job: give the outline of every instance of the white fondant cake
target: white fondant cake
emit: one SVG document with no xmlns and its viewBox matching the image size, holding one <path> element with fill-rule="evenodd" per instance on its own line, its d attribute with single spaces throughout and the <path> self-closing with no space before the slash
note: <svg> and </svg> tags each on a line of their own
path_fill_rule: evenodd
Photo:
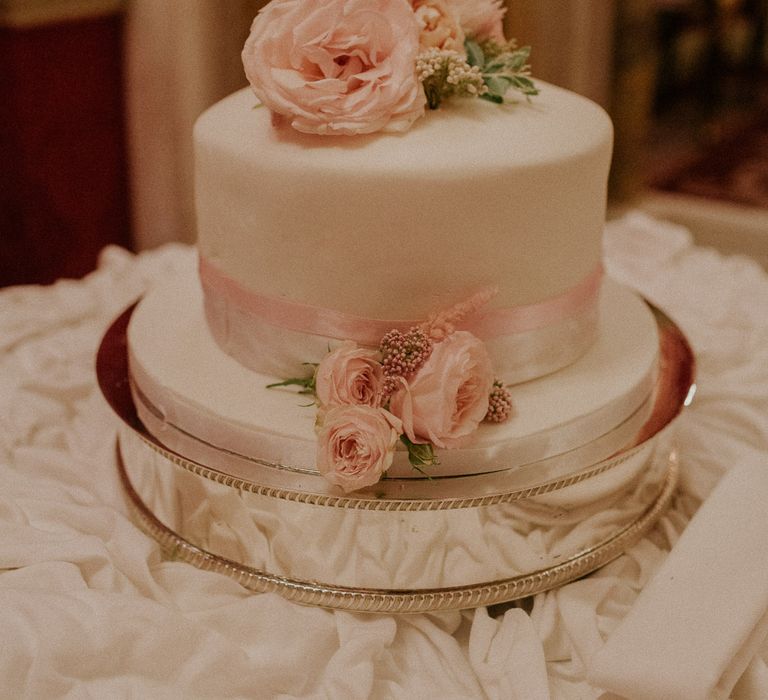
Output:
<svg viewBox="0 0 768 700">
<path fill-rule="evenodd" d="M 199 253 L 248 290 L 368 317 L 383 319 L 420 318 L 463 299 L 484 285 L 499 285 L 499 294 L 492 304 L 503 307 L 534 303 L 555 296 L 578 284 L 599 264 L 612 140 L 611 121 L 598 105 L 565 90 L 540 83 L 541 92 L 534 100 L 501 106 L 480 101 L 458 100 L 416 123 L 407 133 L 342 138 L 310 135 L 271 126 L 269 113 L 247 88 L 219 102 L 200 117 L 194 129 Z"/>
<path fill-rule="evenodd" d="M 381 85 L 382 56 L 340 48 L 335 38 L 306 35 L 289 53 L 276 37 L 307 11 L 322 24 L 328 18 L 310 5 L 278 1 L 255 21 L 244 55 L 247 74 L 261 101 L 247 88 L 225 98 L 200 116 L 194 131 L 200 284 L 184 277 L 151 294 L 135 313 L 129 332 L 131 371 L 139 413 L 153 432 L 187 434 L 220 450 L 299 472 L 319 470 L 337 486 L 344 477 L 326 473 L 317 447 L 365 452 L 366 469 L 343 486 L 348 491 L 372 484 L 385 470 L 390 478 L 420 476 L 411 466 L 424 460 L 432 476 L 465 476 L 570 460 L 575 464 L 604 459 L 630 441 L 646 416 L 655 379 L 658 341 L 651 312 L 629 292 L 602 280 L 601 247 L 613 129 L 607 114 L 591 101 L 555 86 L 539 83 L 535 99 L 496 104 L 473 98 L 443 100 L 440 109 L 418 118 L 418 90 L 398 133 L 339 128 L 338 116 L 318 126 L 332 112 L 322 91 L 360 89 L 360 100 L 369 95 L 360 82 L 370 59 L 373 85 Z M 414 32 L 425 15 L 403 3 L 380 13 L 378 27 L 346 15 L 340 30 L 354 44 L 403 22 Z M 507 71 L 519 70 L 527 54 L 485 44 Z M 284 380 L 308 382 L 315 397 L 297 401 L 295 390 L 266 388 Z M 343 89 L 338 81 L 351 60 L 361 72 Z M 416 69 L 425 81 L 424 60 L 455 60 L 439 54 L 420 54 Z M 326 429 L 341 430 L 338 445 L 316 435 Z M 326 457 L 341 471 L 349 459 L 340 453 Z M 374 431 L 367 437 L 351 437 L 361 424 Z M 417 370 L 395 369 L 416 356 Z M 356 407 L 347 418 L 333 408 Z M 389 350 L 381 339 L 395 329 Z M 407 69 L 399 78 L 405 84 L 414 79 Z"/>
<path fill-rule="evenodd" d="M 138 411 L 147 426 L 167 443 L 184 434 L 236 455 L 305 473 L 315 472 L 315 410 L 291 389 L 266 389 L 267 385 L 320 361 L 345 336 L 302 332 L 281 316 L 309 310 L 310 321 L 329 310 L 347 320 L 419 320 L 491 283 L 499 289 L 490 309 L 523 309 L 523 321 L 514 333 L 485 340 L 498 376 L 508 381 L 530 379 L 513 387 L 513 418 L 502 424 L 484 424 L 463 449 L 442 450 L 431 476 L 457 476 L 538 466 L 580 465 L 606 458 L 628 444 L 647 416 L 656 372 L 658 338 L 651 312 L 632 293 L 600 278 L 601 241 L 612 130 L 606 114 L 589 100 L 547 84 L 534 102 L 500 106 L 460 100 L 402 134 L 326 138 L 275 127 L 249 91 L 239 91 L 203 114 L 195 127 L 201 285 L 192 275 L 170 281 L 142 302 L 129 327 L 130 363 Z M 401 445 L 386 476 L 393 478 L 418 477 Z M 526 315 L 547 320 L 527 324 Z"/>
<path fill-rule="evenodd" d="M 240 90 L 206 111 L 194 127 L 199 268 L 162 282 L 133 309 L 126 335 L 134 411 L 120 440 L 125 482 L 151 533 L 203 567 L 219 569 L 262 590 L 279 590 L 298 600 L 373 611 L 464 607 L 520 597 L 583 574 L 613 557 L 659 515 L 671 496 L 676 475 L 657 433 L 672 414 L 659 412 L 669 371 L 654 314 L 637 295 L 602 276 L 601 245 L 612 142 L 612 123 L 600 107 L 563 89 L 539 83 L 535 99 L 496 105 L 472 96 L 503 102 L 509 88 L 533 96 L 525 50 L 503 40 L 500 0 L 484 4 L 396 0 L 272 0 L 255 21 L 243 57 L 253 91 Z"/>
<path fill-rule="evenodd" d="M 138 388 L 136 403 L 144 424 L 164 433 L 166 443 L 173 431 L 194 436 L 205 443 L 250 459 L 271 462 L 294 470 L 310 472 L 315 471 L 315 409 L 311 399 L 291 389 L 266 389 L 275 378 L 248 370 L 219 350 L 205 322 L 199 283 L 191 274 L 167 280 L 144 299 L 130 321 L 128 340 L 132 376 Z M 440 464 L 428 470 L 431 476 L 473 474 L 520 468 L 564 455 L 577 466 L 586 459 L 575 452 L 588 446 L 592 463 L 615 453 L 631 441 L 647 417 L 655 378 L 659 343 L 655 321 L 648 307 L 628 290 L 609 280 L 604 287 L 601 304 L 601 332 L 595 345 L 575 363 L 554 374 L 513 387 L 514 415 L 503 424 L 481 424 L 472 443 L 465 448 L 440 451 Z M 402 445 L 387 476 L 413 478 L 421 475 L 411 468 Z"/>
<path fill-rule="evenodd" d="M 286 301 L 367 319 L 419 321 L 491 284 L 499 290 L 489 310 L 525 307 L 554 301 L 573 308 L 531 326 L 525 321 L 487 341 L 499 377 L 510 383 L 531 379 L 570 363 L 595 341 L 596 274 L 601 261 L 601 242 L 612 141 L 612 124 L 603 110 L 589 100 L 554 86 L 540 84 L 541 93 L 532 101 L 497 106 L 480 100 L 455 100 L 416 122 L 406 133 L 348 137 L 325 137 L 271 126 L 269 113 L 247 89 L 220 101 L 200 118 L 195 128 L 198 240 L 211 329 L 222 348 L 251 369 L 272 374 L 292 374 L 340 334 L 314 332 L 311 324 L 274 324 L 248 312 L 248 297 L 255 293 L 268 302 Z"/>
</svg>

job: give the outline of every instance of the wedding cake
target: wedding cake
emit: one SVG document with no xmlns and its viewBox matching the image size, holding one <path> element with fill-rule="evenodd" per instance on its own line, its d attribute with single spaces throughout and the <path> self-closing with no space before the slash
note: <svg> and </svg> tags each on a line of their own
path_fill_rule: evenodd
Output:
<svg viewBox="0 0 768 700">
<path fill-rule="evenodd" d="M 659 366 L 657 321 L 643 300 L 603 275 L 600 250 L 612 145 L 612 124 L 603 110 L 587 99 L 529 77 L 526 51 L 503 39 L 501 2 L 448 0 L 273 0 L 256 18 L 242 56 L 251 86 L 224 99 L 201 116 L 194 129 L 199 264 L 195 272 L 166 280 L 148 294 L 133 313 L 127 333 L 131 388 L 139 417 L 150 439 L 176 465 L 188 457 L 194 469 L 155 468 L 132 476 L 159 520 L 204 550 L 276 576 L 356 588 L 438 588 L 522 576 L 573 554 L 553 533 L 585 532 L 573 551 L 589 549 L 611 533 L 604 513 L 616 512 L 620 529 L 639 517 L 658 494 L 663 469 L 654 465 L 653 445 L 635 439 L 652 413 Z M 360 527 L 403 554 L 397 564 L 383 550 L 367 559 L 353 544 Z M 506 518 L 517 544 L 490 545 L 487 526 Z M 329 556 L 319 542 L 350 537 L 348 554 Z M 465 557 L 467 532 L 486 553 Z M 442 563 L 424 567 L 426 532 L 430 550 Z M 407 519 L 389 511 L 416 511 Z"/>
</svg>

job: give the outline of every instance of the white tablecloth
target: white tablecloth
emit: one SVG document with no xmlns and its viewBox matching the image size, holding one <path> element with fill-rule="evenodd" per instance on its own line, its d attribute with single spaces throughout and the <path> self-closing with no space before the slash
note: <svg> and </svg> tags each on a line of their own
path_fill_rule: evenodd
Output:
<svg viewBox="0 0 768 700">
<path fill-rule="evenodd" d="M 117 423 L 95 385 L 94 353 L 111 320 L 155 279 L 170 270 L 194 264 L 193 250 L 175 245 L 135 257 L 114 247 L 104 250 L 98 271 L 81 281 L 62 281 L 51 287 L 18 287 L 0 291 L 0 696 L 11 698 L 414 698 L 596 698 L 606 694 L 585 682 L 585 665 L 626 613 L 702 500 L 731 465 L 768 445 L 768 275 L 753 263 L 695 247 L 684 230 L 633 214 L 608 225 L 605 244 L 608 273 L 636 288 L 671 315 L 686 332 L 697 354 L 699 393 L 678 423 L 683 486 L 674 506 L 653 532 L 625 555 L 593 575 L 492 617 L 486 609 L 416 616 L 363 615 L 301 607 L 273 595 L 251 595 L 227 578 L 163 558 L 157 545 L 141 533 L 128 516 L 115 469 L 114 444 Z M 737 686 L 734 698 L 768 698 L 768 670 L 762 662 L 750 680 Z"/>
</svg>

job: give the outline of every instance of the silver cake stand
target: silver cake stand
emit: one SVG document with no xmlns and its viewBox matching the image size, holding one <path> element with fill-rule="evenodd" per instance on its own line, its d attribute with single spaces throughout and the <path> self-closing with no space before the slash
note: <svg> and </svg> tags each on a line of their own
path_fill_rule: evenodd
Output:
<svg viewBox="0 0 768 700">
<path fill-rule="evenodd" d="M 298 487 L 288 477 L 280 487 L 280 472 L 267 484 L 257 476 L 266 472 L 262 463 L 250 479 L 240 468 L 236 476 L 221 465 L 232 464 L 225 448 L 197 444 L 194 436 L 171 447 L 149 432 L 139 419 L 130 384 L 126 331 L 134 305 L 116 319 L 103 338 L 95 363 L 100 389 L 122 423 L 116 447 L 118 471 L 130 507 L 140 527 L 159 542 L 167 556 L 229 576 L 255 592 L 275 592 L 298 603 L 365 612 L 409 613 L 478 607 L 506 602 L 551 589 L 587 574 L 613 560 L 644 536 L 666 510 L 674 496 L 678 475 L 678 460 L 670 439 L 658 441 L 693 396 L 695 359 L 683 332 L 664 314 L 652 306 L 660 335 L 660 371 L 646 419 L 623 449 L 595 464 L 576 464 L 567 470 L 541 472 L 546 478 L 531 481 L 532 468 L 523 470 L 528 476 L 522 482 L 511 470 L 462 480 L 462 496 L 456 496 L 456 479 L 429 479 L 432 496 L 423 487 L 412 490 L 417 496 L 409 499 L 407 490 L 349 496 Z M 353 511 L 382 518 L 437 513 L 435 517 L 449 517 L 463 509 L 500 509 L 491 513 L 497 525 L 509 517 L 510 533 L 528 503 L 537 517 L 545 506 L 536 499 L 563 494 L 615 473 L 652 449 L 656 451 L 647 470 L 629 480 L 610 504 L 631 503 L 615 523 L 535 564 L 487 567 L 488 575 L 476 573 L 465 578 L 414 582 L 409 580 L 337 577 L 334 571 L 290 564 L 290 544 L 277 566 L 265 560 L 214 545 L 210 539 L 200 540 L 186 525 L 189 510 L 178 505 L 185 491 L 194 492 L 199 507 L 224 495 L 252 509 L 283 503 L 287 509 L 279 518 L 290 518 L 294 508 L 310 508 L 318 528 L 322 530 L 324 517 L 340 518 Z M 559 506 L 554 510 L 566 517 L 569 511 Z M 160 500 L 156 496 L 161 490 L 171 494 Z M 294 548 L 298 550 L 305 544 L 297 541 Z"/>
</svg>

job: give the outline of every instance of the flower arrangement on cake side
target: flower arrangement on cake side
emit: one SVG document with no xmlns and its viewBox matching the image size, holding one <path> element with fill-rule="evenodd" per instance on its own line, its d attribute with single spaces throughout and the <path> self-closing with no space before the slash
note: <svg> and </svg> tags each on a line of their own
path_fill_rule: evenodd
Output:
<svg viewBox="0 0 768 700">
<path fill-rule="evenodd" d="M 509 417 L 512 407 L 510 394 L 500 381 L 494 379 L 491 362 L 484 343 L 471 333 L 456 327 L 463 319 L 474 313 L 492 297 L 496 290 L 484 290 L 447 311 L 435 314 L 426 321 L 405 331 L 394 329 L 384 334 L 377 350 L 361 347 L 351 340 L 344 341 L 321 360 L 310 377 L 288 379 L 268 385 L 272 387 L 296 385 L 305 393 L 314 395 L 318 408 L 316 423 L 317 442 L 316 467 L 328 481 L 348 492 L 376 483 L 391 466 L 398 441 L 407 447 L 410 464 L 419 471 L 438 463 L 434 448 L 450 449 L 466 445 L 482 421 L 500 423 Z"/>
<path fill-rule="evenodd" d="M 286 121 L 298 131 L 315 134 L 344 135 L 406 131 L 428 108 L 436 110 L 444 99 L 454 96 L 477 97 L 501 103 L 510 89 L 530 97 L 538 92 L 530 77 L 529 51 L 504 38 L 502 23 L 505 11 L 500 0 L 273 0 L 256 16 L 242 54 L 245 71 L 256 97 L 271 110 L 275 124 Z"/>
</svg>

